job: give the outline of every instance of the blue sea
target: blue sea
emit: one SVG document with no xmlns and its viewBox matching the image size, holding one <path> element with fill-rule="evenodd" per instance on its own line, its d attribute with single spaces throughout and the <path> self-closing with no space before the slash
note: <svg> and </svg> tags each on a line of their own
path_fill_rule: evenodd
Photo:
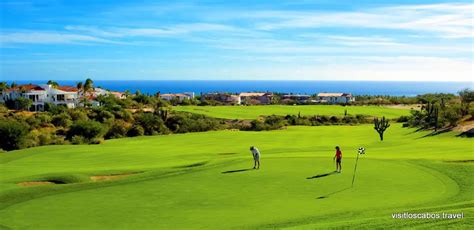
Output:
<svg viewBox="0 0 474 230">
<path fill-rule="evenodd" d="M 132 93 L 138 90 L 146 94 L 154 94 L 158 92 L 165 93 L 194 92 L 198 95 L 201 93 L 212 92 L 231 92 L 231 93 L 260 91 L 263 92 L 273 92 L 303 94 L 313 94 L 321 92 L 344 92 L 351 93 L 355 95 L 381 95 L 404 96 L 414 96 L 427 93 L 455 93 L 465 88 L 474 88 L 474 82 L 417 82 L 383 81 L 229 81 L 215 81 L 195 80 L 183 81 L 185 80 L 173 81 L 164 80 L 162 81 L 108 81 L 96 80 L 93 85 L 115 91 L 121 91 L 130 90 Z M 67 81 L 56 81 L 61 85 L 71 85 L 75 86 L 78 81 L 65 80 Z M 34 84 L 44 84 L 46 81 L 15 81 L 19 84 L 33 83 Z"/>
</svg>

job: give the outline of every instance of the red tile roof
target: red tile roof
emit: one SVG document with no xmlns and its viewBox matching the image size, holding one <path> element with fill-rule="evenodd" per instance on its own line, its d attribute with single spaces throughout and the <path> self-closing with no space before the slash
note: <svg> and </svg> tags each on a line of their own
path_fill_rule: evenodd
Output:
<svg viewBox="0 0 474 230">
<path fill-rule="evenodd" d="M 19 85 L 15 87 L 4 90 L 7 92 L 16 91 L 44 91 L 45 89 L 37 85 L 31 84 L 22 84 L 24 85 Z"/>
<path fill-rule="evenodd" d="M 56 89 L 68 92 L 78 92 L 78 88 L 71 86 L 58 86 Z"/>
</svg>

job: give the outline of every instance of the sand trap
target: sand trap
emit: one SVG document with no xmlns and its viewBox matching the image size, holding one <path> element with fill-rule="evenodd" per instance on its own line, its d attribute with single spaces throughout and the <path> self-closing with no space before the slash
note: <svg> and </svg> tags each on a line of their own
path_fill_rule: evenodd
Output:
<svg viewBox="0 0 474 230">
<path fill-rule="evenodd" d="M 102 181 L 115 180 L 124 178 L 129 176 L 132 175 L 139 173 L 140 172 L 135 172 L 137 173 L 118 174 L 114 175 L 102 175 L 90 176 L 90 179 L 95 182 Z"/>
<path fill-rule="evenodd" d="M 46 185 L 55 184 L 55 183 L 47 181 L 30 181 L 28 182 L 22 182 L 18 183 L 18 185 L 27 187 L 31 186 L 35 186 Z"/>
</svg>

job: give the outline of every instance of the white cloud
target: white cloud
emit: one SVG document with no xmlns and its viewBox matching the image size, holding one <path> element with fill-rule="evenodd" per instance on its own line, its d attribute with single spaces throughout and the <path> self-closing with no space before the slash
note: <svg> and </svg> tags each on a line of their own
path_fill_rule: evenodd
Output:
<svg viewBox="0 0 474 230">
<path fill-rule="evenodd" d="M 256 12 L 251 17 L 259 17 L 266 20 L 262 20 L 256 24 L 258 29 L 267 30 L 309 28 L 332 27 L 343 27 L 366 28 L 418 31 L 430 32 L 442 37 L 451 38 L 470 38 L 474 37 L 473 28 L 473 20 L 474 4 L 456 4 L 451 4 L 415 5 L 388 7 L 384 7 L 361 10 L 353 12 L 334 12 L 330 13 L 324 12 L 289 12 L 285 11 L 265 12 Z"/>
<path fill-rule="evenodd" d="M 110 37 L 159 37 L 170 36 L 183 35 L 192 33 L 205 32 L 228 31 L 235 31 L 238 29 L 231 26 L 219 24 L 207 23 L 191 23 L 187 24 L 178 24 L 169 26 L 153 27 L 122 27 L 100 28 L 92 26 L 66 26 L 65 29 L 72 31 L 76 31 L 85 32 L 93 34 L 97 36 Z"/>
<path fill-rule="evenodd" d="M 76 34 L 72 34 L 56 32 L 46 32 L 26 31 L 23 32 L 16 32 L 10 33 L 0 34 L 0 42 L 2 45 L 9 44 L 19 44 L 23 43 L 32 44 L 76 44 L 83 43 L 81 44 L 92 43 L 119 43 L 102 38 L 86 35 Z"/>
</svg>

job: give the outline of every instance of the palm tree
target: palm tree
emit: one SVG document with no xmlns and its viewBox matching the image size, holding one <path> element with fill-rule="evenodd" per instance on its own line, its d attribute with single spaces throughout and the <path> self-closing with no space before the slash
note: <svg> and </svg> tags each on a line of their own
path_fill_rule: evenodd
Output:
<svg viewBox="0 0 474 230">
<path fill-rule="evenodd" d="M 76 86 L 78 89 L 79 90 L 81 90 L 83 87 L 83 83 L 82 82 L 78 82 Z"/>
<path fill-rule="evenodd" d="M 0 92 L 3 92 L 4 90 L 9 88 L 9 84 L 8 86 L 7 82 L 0 82 Z"/>
<path fill-rule="evenodd" d="M 86 92 L 91 90 L 92 88 L 93 90 L 93 81 L 89 78 L 87 78 L 83 87 L 84 91 L 86 91 Z"/>
<path fill-rule="evenodd" d="M 130 90 L 127 89 L 127 91 L 126 89 L 124 93 L 125 97 L 127 97 L 127 98 L 131 95 Z"/>
<path fill-rule="evenodd" d="M 46 83 L 49 85 L 51 85 L 51 87 L 55 88 L 59 87 L 59 85 L 56 81 L 50 80 Z"/>
</svg>

